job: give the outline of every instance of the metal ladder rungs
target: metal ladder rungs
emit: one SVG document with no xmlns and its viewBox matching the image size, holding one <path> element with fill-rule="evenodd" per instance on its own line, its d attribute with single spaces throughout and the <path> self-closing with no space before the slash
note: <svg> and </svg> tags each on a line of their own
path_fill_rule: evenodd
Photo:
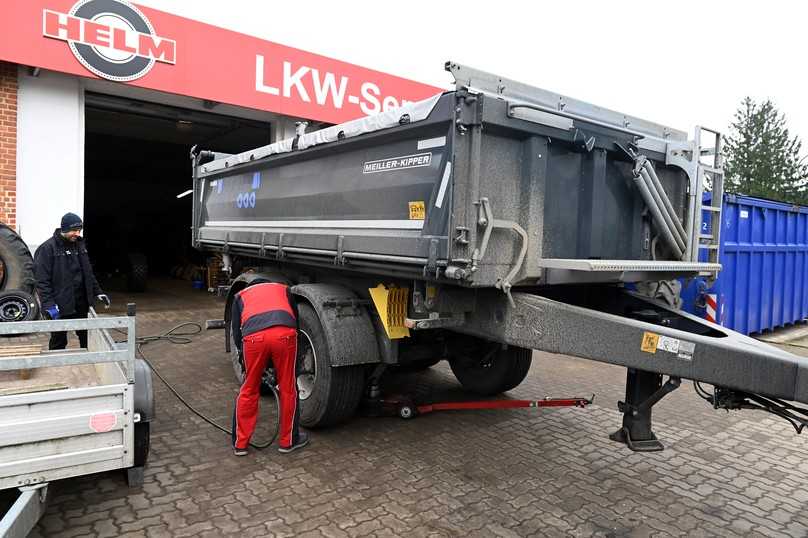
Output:
<svg viewBox="0 0 808 538">
<path fill-rule="evenodd" d="M 700 244 L 699 247 L 700 249 L 717 250 L 719 249 L 719 245 L 711 244 Z"/>
<path fill-rule="evenodd" d="M 699 237 L 701 239 L 710 239 L 710 240 L 714 239 L 714 235 L 710 234 L 700 234 Z"/>
<path fill-rule="evenodd" d="M 720 169 L 711 166 L 703 165 L 704 164 L 700 165 L 703 171 L 707 172 L 714 175 L 719 175 L 723 176 L 723 171 Z"/>
<path fill-rule="evenodd" d="M 721 208 L 719 207 L 702 205 L 702 210 L 707 211 L 720 212 L 721 210 Z"/>
</svg>

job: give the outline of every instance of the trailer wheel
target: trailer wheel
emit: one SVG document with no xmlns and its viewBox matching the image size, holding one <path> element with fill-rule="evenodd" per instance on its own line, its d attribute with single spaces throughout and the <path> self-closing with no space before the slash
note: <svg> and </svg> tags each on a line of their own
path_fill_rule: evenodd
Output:
<svg viewBox="0 0 808 538">
<path fill-rule="evenodd" d="M 134 465 L 126 470 L 126 476 L 129 487 L 140 487 L 144 484 L 145 467 L 148 457 L 150 449 L 150 422 L 139 422 L 134 425 Z"/>
<path fill-rule="evenodd" d="M 134 425 L 134 467 L 140 467 L 145 466 L 150 450 L 150 422 L 139 422 Z"/>
<path fill-rule="evenodd" d="M 364 388 L 364 369 L 362 365 L 333 367 L 330 362 L 330 353 L 324 329 L 314 309 L 309 304 L 301 303 L 299 309 L 298 364 L 298 385 L 300 401 L 300 424 L 309 428 L 325 427 L 344 421 L 354 414 L 359 404 Z"/>
<path fill-rule="evenodd" d="M 34 268 L 34 262 L 28 247 L 17 233 L 12 229 L 5 225 L 0 224 L 0 290 L 22 290 L 28 293 L 33 293 L 35 285 Z"/>
<path fill-rule="evenodd" d="M 490 343 L 487 347 L 477 348 L 483 350 L 453 357 L 450 361 L 450 366 L 454 375 L 465 389 L 483 396 L 491 396 L 513 389 L 523 381 L 529 370 L 532 360 L 532 350 L 513 346 L 503 349 L 499 343 Z"/>
</svg>

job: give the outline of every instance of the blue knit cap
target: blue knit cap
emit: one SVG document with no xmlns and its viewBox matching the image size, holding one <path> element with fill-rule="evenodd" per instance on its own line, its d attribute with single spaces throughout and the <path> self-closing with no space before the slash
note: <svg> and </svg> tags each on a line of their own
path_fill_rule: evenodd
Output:
<svg viewBox="0 0 808 538">
<path fill-rule="evenodd" d="M 77 215 L 73 213 L 66 213 L 61 220 L 61 231 L 65 233 L 72 230 L 78 230 L 82 229 L 83 225 L 81 218 Z"/>
</svg>

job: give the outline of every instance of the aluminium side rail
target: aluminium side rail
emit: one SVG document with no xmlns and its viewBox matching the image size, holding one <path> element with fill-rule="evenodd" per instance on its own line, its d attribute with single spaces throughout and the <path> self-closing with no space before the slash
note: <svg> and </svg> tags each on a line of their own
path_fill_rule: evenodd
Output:
<svg viewBox="0 0 808 538">
<path fill-rule="evenodd" d="M 0 371 L 105 363 L 121 363 L 129 383 L 134 383 L 136 330 L 134 316 L 123 316 L 119 317 L 93 317 L 85 319 L 42 321 L 26 321 L 0 324 L 0 336 L 5 336 L 64 331 L 114 329 L 124 329 L 127 333 L 127 344 L 125 349 L 115 349 L 114 343 L 109 336 L 105 335 L 113 344 L 111 351 L 57 350 L 42 351 L 41 355 L 4 358 L 0 363 Z"/>
</svg>

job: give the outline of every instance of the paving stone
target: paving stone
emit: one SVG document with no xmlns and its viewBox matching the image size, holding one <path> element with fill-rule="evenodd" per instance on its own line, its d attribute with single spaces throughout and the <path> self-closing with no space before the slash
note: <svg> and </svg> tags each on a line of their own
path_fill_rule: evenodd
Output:
<svg viewBox="0 0 808 538">
<path fill-rule="evenodd" d="M 528 378 L 507 397 L 531 399 L 597 393 L 596 404 L 588 408 L 435 413 L 412 421 L 359 418 L 338 427 L 312 432 L 312 446 L 287 458 L 270 449 L 237 459 L 231 456 L 228 438 L 191 414 L 155 379 L 157 415 L 152 425 L 152 450 L 143 488 L 128 488 L 120 472 L 64 480 L 50 485 L 51 503 L 32 537 L 116 536 L 157 538 L 181 536 L 222 537 L 304 536 L 338 538 L 357 536 L 483 536 L 624 536 L 628 538 L 659 536 L 808 536 L 807 444 L 785 423 L 761 414 L 715 412 L 684 385 L 654 408 L 655 430 L 667 448 L 663 453 L 638 455 L 607 439 L 621 421 L 615 403 L 624 397 L 625 371 L 617 367 L 537 352 Z M 143 351 L 189 401 L 227 427 L 238 387 L 222 345 L 222 332 L 207 331 L 182 347 L 163 342 L 147 345 Z M 185 282 L 156 282 L 155 291 L 138 296 L 138 334 L 157 334 L 182 322 L 221 318 L 223 305 L 207 295 L 177 288 Z M 445 363 L 423 372 L 384 377 L 383 387 L 430 401 L 461 399 L 465 396 Z M 271 436 L 274 418 L 271 402 L 263 398 L 257 438 Z"/>
</svg>

